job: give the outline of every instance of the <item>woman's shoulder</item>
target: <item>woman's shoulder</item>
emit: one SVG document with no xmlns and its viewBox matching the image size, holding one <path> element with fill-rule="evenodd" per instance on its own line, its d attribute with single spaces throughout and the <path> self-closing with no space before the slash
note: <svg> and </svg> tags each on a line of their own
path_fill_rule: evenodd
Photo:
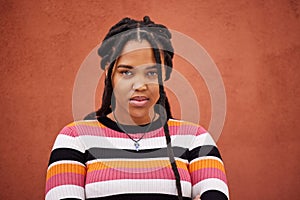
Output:
<svg viewBox="0 0 300 200">
<path fill-rule="evenodd" d="M 87 130 L 91 130 L 105 127 L 95 119 L 96 120 L 79 120 L 70 122 L 61 129 L 60 134 L 62 134 L 72 136 L 76 136 L 80 135 Z"/>
<path fill-rule="evenodd" d="M 196 123 L 180 119 L 176 119 L 172 118 L 168 120 L 168 125 L 171 126 L 187 126 L 199 128 L 203 128 L 202 126 Z"/>
<path fill-rule="evenodd" d="M 68 128 L 75 127 L 80 127 L 89 126 L 87 127 L 91 126 L 95 126 L 97 127 L 101 126 L 101 122 L 100 124 L 99 121 L 96 119 L 91 119 L 87 120 L 77 120 L 69 123 L 64 127 L 70 127 Z"/>
<path fill-rule="evenodd" d="M 179 119 L 173 119 L 173 118 L 168 120 L 168 125 L 170 128 L 171 129 L 179 129 L 185 132 L 194 133 L 195 135 L 204 134 L 202 133 L 207 133 L 207 130 L 205 128 L 198 124 L 191 122 Z"/>
</svg>

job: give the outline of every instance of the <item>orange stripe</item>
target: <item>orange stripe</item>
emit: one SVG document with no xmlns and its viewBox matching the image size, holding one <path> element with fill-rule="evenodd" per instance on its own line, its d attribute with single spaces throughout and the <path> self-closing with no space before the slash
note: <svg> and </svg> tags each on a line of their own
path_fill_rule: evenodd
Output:
<svg viewBox="0 0 300 200">
<path fill-rule="evenodd" d="M 197 127 L 199 126 L 194 123 L 185 121 L 177 121 L 169 120 L 168 123 L 169 126 L 178 126 L 185 125 L 189 125 Z"/>
<path fill-rule="evenodd" d="M 59 164 L 52 166 L 47 172 L 47 176 L 46 178 L 47 180 L 53 176 L 58 174 L 65 173 L 73 173 L 85 175 L 86 174 L 86 170 L 84 166 L 79 165 L 75 164 Z"/>
<path fill-rule="evenodd" d="M 224 172 L 225 174 L 225 170 L 223 165 L 220 161 L 212 159 L 203 159 L 205 160 L 200 160 L 196 161 L 191 164 L 190 163 L 189 169 L 190 173 L 191 173 L 197 170 L 205 168 L 216 168 Z"/>
<path fill-rule="evenodd" d="M 93 127 L 102 127 L 100 128 L 106 127 L 97 121 L 75 121 L 77 122 L 73 122 L 67 125 L 67 127 L 74 127 L 74 126 L 76 127 L 78 125 L 83 125 Z"/>
<path fill-rule="evenodd" d="M 167 160 L 157 160 L 153 161 L 115 161 L 99 162 L 88 164 L 88 171 L 90 172 L 96 170 L 100 170 L 110 168 L 146 168 L 165 167 L 171 167 L 170 162 Z M 180 161 L 176 161 L 177 167 L 180 168 L 186 169 L 187 168 L 187 164 L 185 163 Z"/>
</svg>

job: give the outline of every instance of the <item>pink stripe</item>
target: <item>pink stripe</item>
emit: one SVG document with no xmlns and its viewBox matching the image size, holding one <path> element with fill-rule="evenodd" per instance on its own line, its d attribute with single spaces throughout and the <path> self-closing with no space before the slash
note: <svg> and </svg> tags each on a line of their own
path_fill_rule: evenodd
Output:
<svg viewBox="0 0 300 200">
<path fill-rule="evenodd" d="M 114 168 L 115 170 L 120 171 L 121 171 L 129 173 L 151 173 L 151 172 L 155 173 L 155 171 L 157 171 L 161 169 L 162 167 L 145 168 L 127 168 L 123 167 L 125 168 Z"/>
<path fill-rule="evenodd" d="M 206 131 L 203 127 L 199 126 L 197 130 L 197 132 L 196 136 L 206 133 L 207 133 L 207 129 Z"/>
<path fill-rule="evenodd" d="M 69 127 L 65 127 L 61 132 L 61 134 L 67 135 L 75 137 L 76 136 L 90 135 L 91 136 L 101 136 L 117 138 L 127 138 L 127 136 L 123 133 L 121 133 L 105 127 L 102 128 L 93 126 L 83 125 L 75 125 L 77 126 Z M 189 125 L 183 125 L 181 126 L 169 126 L 169 128 L 171 136 L 176 135 L 200 135 L 207 132 L 202 127 L 198 127 Z M 155 130 L 148 133 L 143 137 L 145 138 L 162 137 L 166 136 L 165 135 L 163 131 L 163 127 L 159 129 Z M 132 134 L 132 137 L 140 138 L 143 134 L 144 133 L 139 133 L 135 134 Z"/>
<path fill-rule="evenodd" d="M 46 193 L 53 188 L 58 186 L 65 185 L 75 185 L 79 186 L 84 187 L 84 184 L 85 176 L 80 174 L 72 173 L 62 173 L 64 174 L 59 174 L 55 175 L 48 179 L 48 180 L 46 183 Z"/>
<path fill-rule="evenodd" d="M 192 183 L 193 185 L 203 180 L 210 178 L 215 178 L 219 179 L 223 181 L 227 184 L 227 181 L 226 176 L 224 172 L 216 168 L 205 168 L 197 170 L 193 172 L 192 173 L 191 175 L 192 179 Z"/>
<path fill-rule="evenodd" d="M 76 131 L 74 131 L 72 127 L 64 127 L 60 132 L 60 134 L 62 134 L 70 136 L 75 137 L 79 136 Z"/>
<path fill-rule="evenodd" d="M 97 182 L 113 180 L 128 179 L 166 179 L 175 180 L 175 178 L 173 172 L 171 168 L 160 168 L 160 170 L 152 171 L 149 172 L 149 169 L 143 169 L 145 170 L 128 168 L 126 169 L 123 168 L 122 170 L 114 169 L 108 169 L 98 170 L 90 172 L 87 173 L 86 182 L 86 184 Z M 178 171 L 179 171 L 181 180 L 186 181 L 190 181 L 190 176 L 187 170 L 186 170 L 179 168 Z M 145 172 L 140 172 L 143 171 Z"/>
</svg>

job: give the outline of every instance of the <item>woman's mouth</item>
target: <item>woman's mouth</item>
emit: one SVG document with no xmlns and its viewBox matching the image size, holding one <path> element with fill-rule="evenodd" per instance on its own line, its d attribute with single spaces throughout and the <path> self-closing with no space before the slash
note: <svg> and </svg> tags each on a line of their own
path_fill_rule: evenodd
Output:
<svg viewBox="0 0 300 200">
<path fill-rule="evenodd" d="M 129 102 L 132 106 L 141 107 L 145 106 L 149 101 L 149 98 L 148 98 L 144 96 L 137 96 L 130 98 Z"/>
</svg>

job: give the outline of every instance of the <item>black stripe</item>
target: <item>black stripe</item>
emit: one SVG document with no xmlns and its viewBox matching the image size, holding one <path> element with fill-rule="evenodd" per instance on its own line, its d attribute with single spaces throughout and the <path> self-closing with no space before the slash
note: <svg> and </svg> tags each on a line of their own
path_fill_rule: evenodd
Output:
<svg viewBox="0 0 300 200">
<path fill-rule="evenodd" d="M 54 150 L 53 150 L 50 157 L 49 164 L 48 166 L 57 161 L 64 160 L 68 160 L 81 162 L 83 165 L 85 162 L 85 154 L 79 151 L 73 149 L 65 148 L 59 148 Z"/>
<path fill-rule="evenodd" d="M 74 198 L 64 198 L 62 199 L 59 200 L 80 200 L 82 199 Z"/>
<path fill-rule="evenodd" d="M 194 149 L 190 151 L 189 159 L 189 163 L 190 162 L 194 159 L 205 156 L 213 156 L 217 157 L 222 160 L 221 156 L 218 149 L 216 149 L 218 148 L 212 145 L 204 145 L 206 146 L 201 146 Z"/>
<path fill-rule="evenodd" d="M 138 151 L 132 150 L 116 149 L 102 148 L 92 148 L 88 150 L 87 155 L 87 161 L 97 159 L 101 159 L 122 158 L 134 159 L 145 158 L 151 158 L 168 157 L 167 148 L 161 148 L 145 150 L 140 150 Z M 186 148 L 178 147 L 173 147 L 175 157 L 177 157 L 188 160 L 188 151 Z"/>
<path fill-rule="evenodd" d="M 162 148 L 143 150 L 136 151 L 134 150 L 117 149 L 101 148 L 93 148 L 89 149 L 85 154 L 79 151 L 74 149 L 64 148 L 59 148 L 52 151 L 49 162 L 49 165 L 57 161 L 64 160 L 68 160 L 77 161 L 83 164 L 87 161 L 98 159 L 126 158 L 130 159 L 149 158 L 155 158 L 166 157 L 168 156 L 167 152 L 167 148 Z M 175 157 L 188 160 L 190 163 L 193 159 L 205 156 L 214 156 L 222 159 L 220 154 L 218 150 L 215 146 L 209 145 L 198 147 L 189 152 L 186 148 L 178 147 L 173 147 Z"/>
<path fill-rule="evenodd" d="M 204 192 L 201 196 L 201 200 L 228 200 L 227 196 L 223 193 L 219 191 L 215 190 L 211 190 Z"/>
<path fill-rule="evenodd" d="M 104 197 L 92 198 L 88 198 L 85 200 L 178 200 L 178 197 L 173 195 L 161 194 L 123 194 L 119 195 L 116 195 Z M 183 197 L 183 200 L 191 200 L 191 198 L 189 197 Z"/>
</svg>

